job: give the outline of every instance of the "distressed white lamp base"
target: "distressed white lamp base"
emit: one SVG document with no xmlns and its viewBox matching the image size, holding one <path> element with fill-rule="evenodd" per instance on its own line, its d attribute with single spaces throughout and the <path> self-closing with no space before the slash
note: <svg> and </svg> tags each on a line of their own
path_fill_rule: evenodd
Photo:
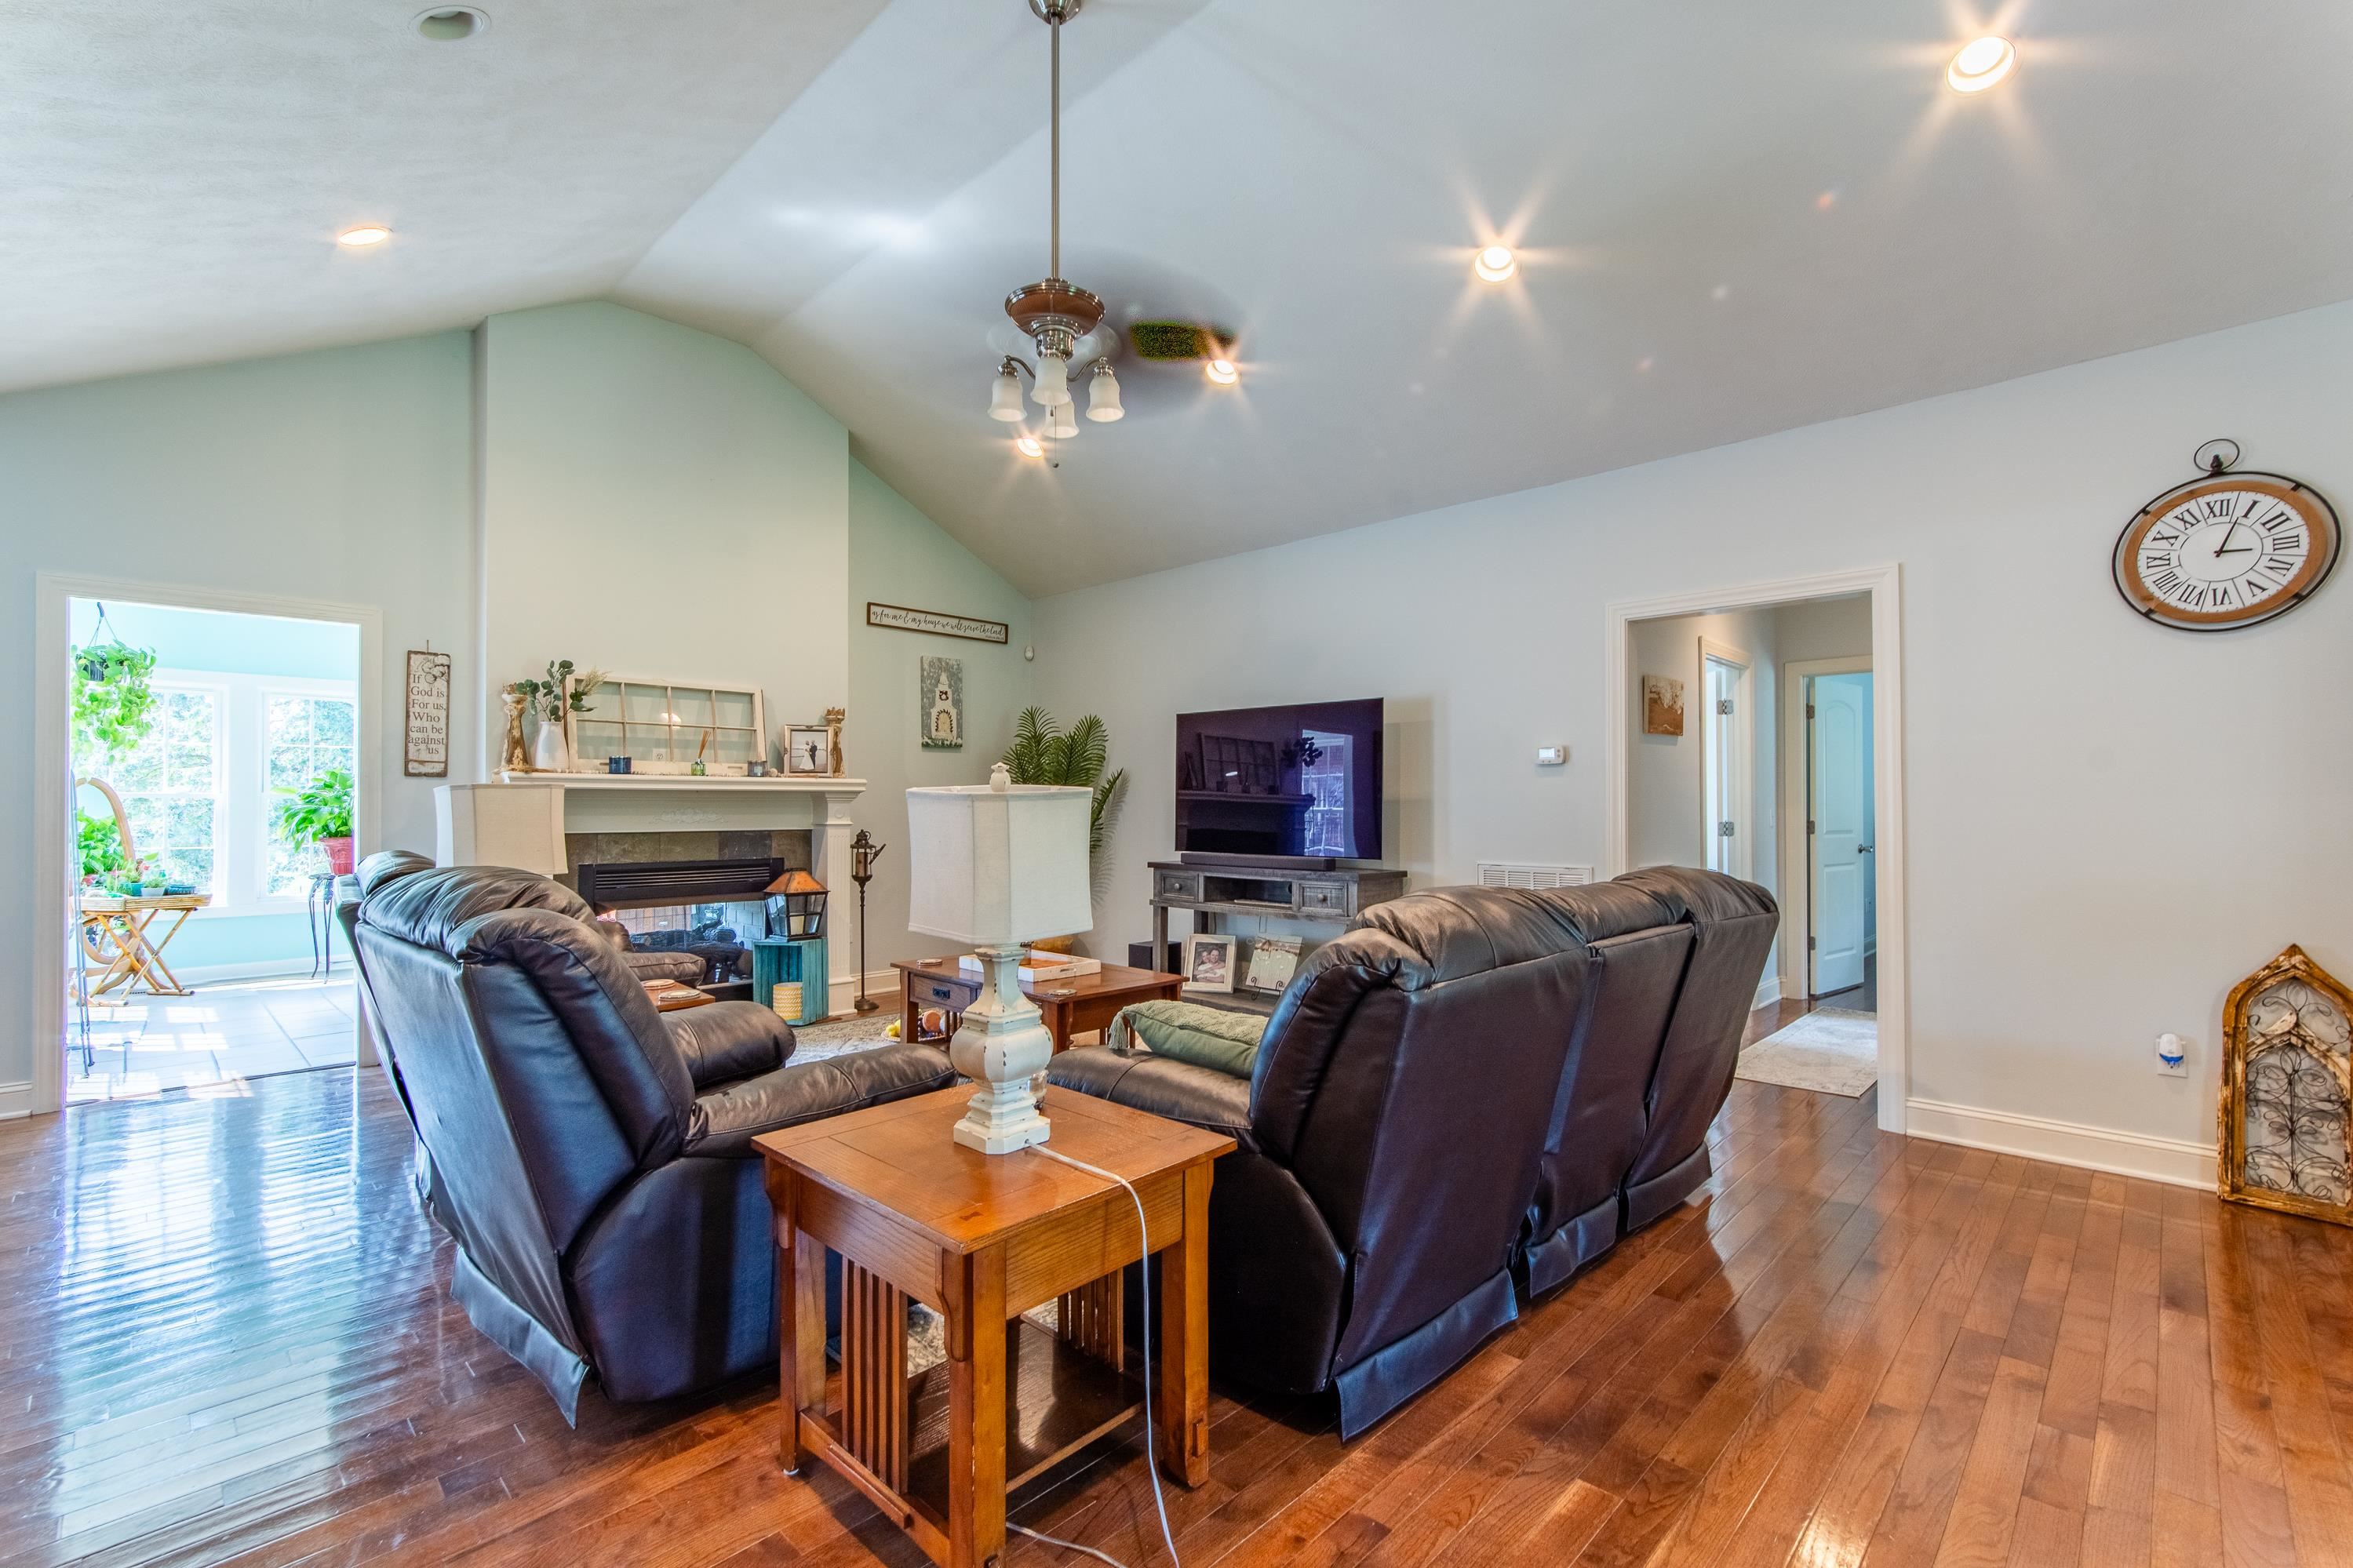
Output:
<svg viewBox="0 0 2353 1568">
<path fill-rule="evenodd" d="M 1018 945 L 979 950 L 992 978 L 989 989 L 966 1010 L 950 1046 L 951 1059 L 958 1071 L 979 1085 L 965 1114 L 951 1131 L 956 1143 L 989 1154 L 1002 1154 L 1049 1142 L 1050 1121 L 1037 1111 L 1037 1080 L 1051 1060 L 1052 1044 L 1039 1010 L 1018 989 L 1018 968 L 1024 949 Z"/>
</svg>

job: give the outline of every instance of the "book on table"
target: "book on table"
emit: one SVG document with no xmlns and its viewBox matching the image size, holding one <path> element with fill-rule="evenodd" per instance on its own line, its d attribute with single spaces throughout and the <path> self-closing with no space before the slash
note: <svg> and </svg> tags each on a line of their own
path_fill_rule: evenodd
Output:
<svg viewBox="0 0 2353 1568">
<path fill-rule="evenodd" d="M 1018 969 L 1018 978 L 1020 984 L 1029 984 L 1100 973 L 1103 967 L 1101 960 L 1075 955 L 1033 951 L 1025 953 Z M 966 953 L 957 959 L 959 973 L 976 978 L 983 977 L 987 972 L 984 962 L 977 954 Z"/>
</svg>

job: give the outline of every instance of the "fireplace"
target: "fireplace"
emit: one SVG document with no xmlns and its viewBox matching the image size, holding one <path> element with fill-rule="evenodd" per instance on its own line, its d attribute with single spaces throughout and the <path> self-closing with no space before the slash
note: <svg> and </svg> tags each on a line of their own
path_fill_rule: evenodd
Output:
<svg viewBox="0 0 2353 1568">
<path fill-rule="evenodd" d="M 750 940 L 771 934 L 765 889 L 790 869 L 808 868 L 812 846 L 807 829 L 768 831 L 565 835 L 565 846 L 572 870 L 560 879 L 629 933 L 633 949 L 691 952 L 706 964 L 702 988 L 724 999 L 752 995 Z"/>
</svg>

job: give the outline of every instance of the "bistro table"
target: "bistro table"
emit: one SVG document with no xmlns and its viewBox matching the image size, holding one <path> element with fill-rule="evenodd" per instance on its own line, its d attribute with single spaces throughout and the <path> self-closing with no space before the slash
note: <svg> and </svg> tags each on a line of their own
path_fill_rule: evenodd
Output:
<svg viewBox="0 0 2353 1568">
<path fill-rule="evenodd" d="M 943 1568 L 983 1568 L 1004 1556 L 1008 1493 L 1145 1410 L 1133 1369 L 1155 1348 L 1127 1342 L 1123 1299 L 1124 1268 L 1152 1251 L 1161 1256 L 1155 1313 L 1159 1331 L 1149 1413 L 1162 1471 L 1188 1489 L 1208 1479 L 1207 1247 L 1212 1163 L 1234 1140 L 1058 1087 L 1044 1091 L 1051 1149 L 1133 1183 L 1147 1216 L 1144 1237 L 1127 1190 L 1029 1149 L 991 1157 L 955 1142 L 950 1132 L 972 1096 L 966 1085 L 764 1134 L 753 1142 L 764 1158 L 778 1256 L 781 1463 L 794 1474 L 813 1456 L 846 1478 Z M 912 1377 L 907 1373 L 907 1299 L 943 1314 L 947 1360 Z M 826 1254 L 840 1254 L 840 1377 L 828 1385 Z M 1052 1333 L 1021 1315 L 1051 1301 L 1058 1308 Z"/>
<path fill-rule="evenodd" d="M 209 906 L 209 895 L 104 896 L 85 894 L 79 900 L 82 937 L 91 958 L 108 966 L 89 987 L 87 1001 L 119 1005 L 139 986 L 153 994 L 180 996 L 193 994 L 174 975 L 164 960 L 163 952 L 193 912 Z M 111 997 L 106 994 L 119 990 L 123 994 Z"/>
</svg>

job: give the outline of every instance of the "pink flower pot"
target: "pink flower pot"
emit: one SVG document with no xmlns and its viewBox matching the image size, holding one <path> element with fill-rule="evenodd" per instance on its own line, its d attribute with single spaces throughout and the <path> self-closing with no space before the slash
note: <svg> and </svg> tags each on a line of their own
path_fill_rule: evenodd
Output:
<svg viewBox="0 0 2353 1568">
<path fill-rule="evenodd" d="M 330 871 L 338 876 L 349 875 L 353 871 L 354 857 L 353 838 L 347 837 L 322 839 L 319 842 L 325 853 Z"/>
</svg>

